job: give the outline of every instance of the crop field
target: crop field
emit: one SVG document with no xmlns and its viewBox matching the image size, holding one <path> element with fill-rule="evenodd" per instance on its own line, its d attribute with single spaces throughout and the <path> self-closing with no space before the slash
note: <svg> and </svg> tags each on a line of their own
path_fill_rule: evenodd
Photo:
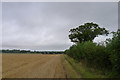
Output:
<svg viewBox="0 0 120 80">
<path fill-rule="evenodd" d="M 63 60 L 62 58 L 62 54 L 51 54 L 53 55 L 49 54 L 2 54 L 2 77 L 5 78 L 66 78 L 66 73 L 64 69 L 65 69 L 62 61 Z"/>
<path fill-rule="evenodd" d="M 2 53 L 0 53 L 0 78 L 2 78 Z"/>
</svg>

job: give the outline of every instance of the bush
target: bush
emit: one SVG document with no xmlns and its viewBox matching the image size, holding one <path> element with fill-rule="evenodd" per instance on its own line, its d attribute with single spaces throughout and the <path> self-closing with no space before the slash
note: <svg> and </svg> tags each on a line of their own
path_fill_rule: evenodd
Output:
<svg viewBox="0 0 120 80">
<path fill-rule="evenodd" d="M 76 45 L 71 46 L 69 50 L 67 52 L 68 55 L 72 57 L 78 61 L 82 61 L 81 60 L 85 62 L 87 63 L 85 64 L 87 64 L 94 67 L 101 67 L 99 68 L 108 66 L 109 63 L 110 65 L 109 56 L 108 58 L 109 54 L 106 53 L 105 46 L 97 45 L 97 44 L 90 41 L 87 42 L 81 43 L 80 43 Z"/>
<path fill-rule="evenodd" d="M 113 37 L 113 38 L 106 41 L 106 43 L 107 41 L 106 46 L 94 43 L 92 41 L 88 41 L 80 43 L 77 44 L 72 46 L 67 50 L 66 51 L 65 53 L 71 57 L 78 61 L 84 61 L 87 65 L 98 69 L 110 71 L 112 73 L 110 73 L 112 77 L 119 77 L 120 75 L 120 30 L 116 31 L 118 32 L 114 32 Z"/>
<path fill-rule="evenodd" d="M 110 75 L 115 76 L 116 76 L 120 75 L 120 30 L 119 30 L 113 34 L 113 38 L 112 39 L 108 41 L 107 47 L 106 47 L 110 55 L 110 60 L 112 64 L 112 74 Z"/>
</svg>

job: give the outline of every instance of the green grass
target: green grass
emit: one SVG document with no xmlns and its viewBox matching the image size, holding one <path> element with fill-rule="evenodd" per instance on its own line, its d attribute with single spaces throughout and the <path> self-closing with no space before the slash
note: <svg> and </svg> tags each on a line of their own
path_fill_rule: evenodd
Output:
<svg viewBox="0 0 120 80">
<path fill-rule="evenodd" d="M 72 58 L 66 55 L 64 56 L 65 58 L 68 62 L 73 68 L 76 72 L 78 74 L 76 75 L 81 75 L 81 78 L 107 78 L 109 77 L 100 73 L 103 73 L 99 70 L 95 70 L 92 68 L 86 67 L 88 66 L 82 65 L 84 64 L 76 61 Z"/>
<path fill-rule="evenodd" d="M 77 74 L 77 73 L 73 68 L 69 62 L 65 59 L 64 58 L 63 56 L 63 61 L 64 59 L 63 64 L 65 69 L 66 75 L 67 73 L 67 78 L 81 78 L 81 75 Z"/>
</svg>

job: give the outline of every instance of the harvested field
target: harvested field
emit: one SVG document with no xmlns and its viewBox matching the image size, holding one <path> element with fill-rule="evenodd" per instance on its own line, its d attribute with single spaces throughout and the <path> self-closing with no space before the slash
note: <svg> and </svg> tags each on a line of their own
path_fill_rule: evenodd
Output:
<svg viewBox="0 0 120 80">
<path fill-rule="evenodd" d="M 62 55 L 60 54 L 51 54 L 53 55 L 47 54 L 2 54 L 2 77 L 5 78 L 66 78 L 66 75 L 68 74 L 66 74 L 64 66 L 62 61 L 63 61 Z"/>
<path fill-rule="evenodd" d="M 2 77 L 2 53 L 0 53 L 0 80 Z"/>
</svg>

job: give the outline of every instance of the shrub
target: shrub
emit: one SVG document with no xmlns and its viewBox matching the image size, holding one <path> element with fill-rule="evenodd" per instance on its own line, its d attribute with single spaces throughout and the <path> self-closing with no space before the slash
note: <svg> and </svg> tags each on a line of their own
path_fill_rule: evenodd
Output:
<svg viewBox="0 0 120 80">
<path fill-rule="evenodd" d="M 66 51 L 65 53 L 71 57 L 78 61 L 84 61 L 86 65 L 87 64 L 89 66 L 99 69 L 105 70 L 109 71 L 108 70 L 111 72 L 110 75 L 112 77 L 119 77 L 120 75 L 120 30 L 117 30 L 119 31 L 113 33 L 113 38 L 111 39 L 106 40 L 106 46 L 94 43 L 92 41 L 88 41 L 80 43 L 77 44 L 72 46 L 67 50 Z"/>
<path fill-rule="evenodd" d="M 112 64 L 112 74 L 110 75 L 115 76 L 116 76 L 120 75 L 120 30 L 118 30 L 118 31 L 113 33 L 113 38 L 112 39 L 108 41 L 107 47 L 106 47 L 110 55 L 110 60 Z"/>
</svg>

